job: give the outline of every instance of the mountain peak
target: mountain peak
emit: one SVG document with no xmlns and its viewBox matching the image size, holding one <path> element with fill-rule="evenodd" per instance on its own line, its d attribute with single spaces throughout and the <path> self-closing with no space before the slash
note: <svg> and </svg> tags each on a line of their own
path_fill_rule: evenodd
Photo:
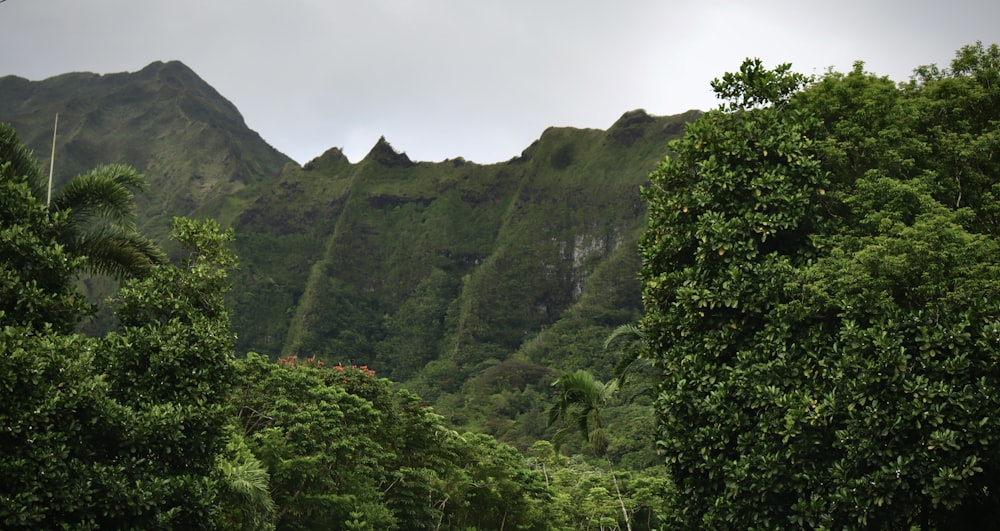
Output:
<svg viewBox="0 0 1000 531">
<path fill-rule="evenodd" d="M 405 153 L 397 152 L 382 135 L 364 159 L 366 161 L 372 161 L 387 167 L 408 167 L 416 165 Z"/>
<path fill-rule="evenodd" d="M 650 115 L 643 109 L 635 109 L 626 112 L 612 125 L 610 129 L 617 127 L 626 127 L 630 125 L 647 123 L 655 120 L 654 117 Z"/>
<path fill-rule="evenodd" d="M 16 78 L 0 80 L 0 116 L 16 128 L 21 138 L 37 153 L 49 153 L 52 141 L 53 117 L 59 113 L 59 129 L 56 150 L 59 160 L 54 173 L 55 187 L 101 163 L 114 162 L 129 164 L 146 175 L 149 192 L 136 198 L 141 210 L 151 204 L 168 205 L 170 215 L 156 215 L 142 221 L 142 228 L 155 237 L 169 232 L 169 219 L 174 215 L 191 215 L 199 209 L 232 196 L 252 184 L 272 181 L 290 159 L 278 152 L 247 126 L 237 108 L 180 61 L 156 62 L 149 64 L 139 71 L 103 74 L 85 72 L 69 73 L 39 81 L 27 81 Z"/>
<path fill-rule="evenodd" d="M 644 109 L 638 109 L 626 112 L 607 130 L 608 138 L 626 147 L 630 146 L 637 140 L 645 135 L 648 124 L 655 121 L 655 118 L 647 113 Z"/>
<path fill-rule="evenodd" d="M 319 156 L 306 163 L 302 168 L 306 170 L 313 170 L 343 165 L 350 165 L 349 160 L 343 152 L 341 148 L 337 147 L 332 147 Z"/>
<path fill-rule="evenodd" d="M 208 84 L 197 75 L 193 70 L 183 63 L 177 60 L 166 61 L 168 62 L 155 61 L 146 66 L 136 73 L 137 78 L 154 79 L 166 82 L 175 82 L 183 84 L 184 86 L 201 85 L 208 86 Z"/>
<path fill-rule="evenodd" d="M 175 60 L 161 61 L 157 60 L 152 62 L 143 68 L 140 72 L 155 72 L 167 70 L 186 72 L 193 74 L 195 73 L 189 67 L 179 60 Z"/>
</svg>

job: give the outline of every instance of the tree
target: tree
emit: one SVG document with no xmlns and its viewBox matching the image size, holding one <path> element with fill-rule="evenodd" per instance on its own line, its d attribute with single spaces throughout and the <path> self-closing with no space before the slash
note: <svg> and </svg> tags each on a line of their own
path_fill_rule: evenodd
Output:
<svg viewBox="0 0 1000 531">
<path fill-rule="evenodd" d="M 611 460 L 607 453 L 607 442 L 601 416 L 601 409 L 617 389 L 617 381 L 607 384 L 597 380 L 587 371 L 580 370 L 564 374 L 552 384 L 562 387 L 557 399 L 550 409 L 550 425 L 561 422 L 561 426 L 554 436 L 553 441 L 557 452 L 566 435 L 571 431 L 578 430 L 588 441 L 595 454 L 605 458 L 614 484 L 626 527 L 631 530 L 630 516 L 621 493 Z"/>
<path fill-rule="evenodd" d="M 652 386 L 658 379 L 645 347 L 645 334 L 637 324 L 627 323 L 617 327 L 610 333 L 603 344 L 606 351 L 616 346 L 620 356 L 614 368 L 614 375 L 619 388 L 634 384 L 637 388 L 631 396 L 651 394 L 653 390 Z M 648 374 L 652 368 L 654 370 L 653 374 Z"/>
<path fill-rule="evenodd" d="M 71 180 L 58 191 L 47 208 L 54 213 L 63 213 L 68 217 L 57 238 L 73 255 L 86 257 L 81 269 L 94 274 L 109 274 L 120 279 L 149 274 L 153 265 L 164 262 L 164 255 L 156 245 L 137 230 L 134 195 L 134 190 L 143 190 L 144 177 L 128 165 L 110 164 L 100 166 Z M 13 129 L 7 124 L 0 124 L 0 160 L 10 163 L 3 173 L 4 179 L 16 176 L 24 181 L 36 199 L 43 203 L 47 193 L 46 179 L 30 152 L 19 140 Z"/>
<path fill-rule="evenodd" d="M 37 167 L 30 165 L 27 151 L 8 126 L 0 124 L 0 317 L 5 325 L 42 329 L 46 324 L 59 331 L 69 331 L 88 310 L 83 298 L 78 296 L 72 284 L 74 273 L 82 265 L 83 259 L 72 255 L 61 243 L 61 237 L 69 225 L 67 213 L 50 213 L 37 198 L 32 187 Z"/>
<path fill-rule="evenodd" d="M 28 302 L 3 310 L 0 332 L 0 385 L 7 399 L 0 406 L 0 420 L 7 428 L 0 436 L 0 472 L 6 479 L 0 491 L 0 522 L 7 529 L 66 528 L 90 529 L 163 528 L 207 529 L 219 527 L 227 508 L 224 494 L 231 493 L 233 482 L 218 469 L 227 458 L 229 414 L 224 400 L 228 395 L 233 340 L 223 302 L 227 256 L 216 228 L 179 221 L 174 230 L 178 239 L 195 253 L 182 267 L 158 264 L 147 278 L 129 280 L 121 291 L 123 331 L 96 339 L 72 333 L 75 301 L 64 293 L 69 282 L 56 283 L 54 293 L 32 279 L 19 287 L 9 286 L 16 300 Z M 27 256 L 29 262 L 46 263 L 65 282 L 79 258 L 65 258 L 56 237 L 24 238 L 65 218 L 65 213 L 48 211 L 29 193 L 4 197 L 3 205 L 13 205 L 18 198 L 41 223 L 6 227 L 3 232 L 16 238 L 0 238 L 0 255 Z M 25 192 L 23 183 L 8 188 Z M 59 327 L 47 321 L 55 314 Z M 23 243 L 38 245 L 30 248 L 18 247 Z"/>
<path fill-rule="evenodd" d="M 230 434 L 225 453 L 217 460 L 215 472 L 221 484 L 219 500 L 220 504 L 220 521 L 222 529 L 257 531 L 275 529 L 274 523 L 277 507 L 271 495 L 270 478 L 265 466 L 254 455 L 244 439 L 233 427 L 235 432 Z"/>
<path fill-rule="evenodd" d="M 277 507 L 276 529 L 343 528 L 348 521 L 364 522 L 376 529 L 395 529 L 398 524 L 395 516 L 387 507 L 382 493 L 392 482 L 383 478 L 379 464 L 388 460 L 390 455 L 381 436 L 383 415 L 365 398 L 348 392 L 345 380 L 372 390 L 362 379 L 372 376 L 358 368 L 332 366 L 324 368 L 312 359 L 282 358 L 280 365 L 253 354 L 237 363 L 240 384 L 231 400 L 238 409 L 241 430 L 248 444 L 270 474 L 272 494 Z"/>
<path fill-rule="evenodd" d="M 238 363 L 241 384 L 232 397 L 247 443 L 268 470 L 277 511 L 277 529 L 354 528 L 388 529 L 503 528 L 546 529 L 548 515 L 541 509 L 551 496 L 539 473 L 528 469 L 518 451 L 483 434 L 461 434 L 444 428 L 442 420 L 408 391 L 392 389 L 388 380 L 376 377 L 372 369 L 324 362 L 313 358 L 283 357 L 275 364 L 254 353 Z"/>
<path fill-rule="evenodd" d="M 119 164 L 99 165 L 88 172 L 74 178 L 64 185 L 53 198 L 50 208 L 55 211 L 66 211 L 71 221 L 70 228 L 63 236 L 63 241 L 73 253 L 87 258 L 86 271 L 95 274 L 108 274 L 119 279 L 149 275 L 155 264 L 162 263 L 165 259 L 164 254 L 152 241 L 141 234 L 136 227 L 135 203 L 133 190 L 142 190 L 145 186 L 144 177 L 131 167 Z"/>
<path fill-rule="evenodd" d="M 959 137 L 994 147 L 998 122 L 948 118 L 972 115 L 991 93 L 996 63 L 982 46 L 961 52 L 951 71 L 903 87 L 864 72 L 860 63 L 847 75 L 831 73 L 804 88 L 785 67 L 763 75 L 754 61 L 712 86 L 731 103 L 700 118 L 673 147 L 675 155 L 655 169 L 644 192 L 651 220 L 641 242 L 645 337 L 663 379 L 658 388 L 659 443 L 675 486 L 670 513 L 677 528 L 930 528 L 981 527 L 997 519 L 1000 418 L 994 421 L 999 383 L 1000 261 L 988 215 L 998 205 L 986 192 L 998 176 L 985 155 L 972 172 L 944 164 L 936 155 L 959 147 Z"/>
<path fill-rule="evenodd" d="M 524 457 L 513 447 L 499 442 L 489 435 L 469 433 L 461 434 L 451 432 L 447 440 L 446 447 L 452 458 L 455 467 L 451 470 L 444 470 L 443 478 L 449 480 L 449 493 L 442 520 L 454 529 L 500 530 L 513 528 L 520 529 L 551 529 L 556 516 L 551 511 L 552 493 L 538 472 L 527 467 Z"/>
<path fill-rule="evenodd" d="M 198 222 L 179 218 L 174 221 L 173 236 L 189 254 L 180 264 L 156 265 L 148 276 L 127 280 L 118 293 L 122 306 L 116 311 L 122 329 L 103 337 L 96 358 L 97 367 L 106 378 L 108 396 L 126 410 L 119 431 L 108 433 L 109 444 L 118 453 L 131 456 L 114 479 L 120 484 L 114 487 L 129 493 L 131 503 L 109 510 L 105 527 L 124 527 L 146 520 L 170 527 L 211 528 L 218 524 L 220 497 L 227 485 L 217 474 L 218 463 L 227 453 L 231 415 L 227 401 L 233 382 L 233 341 L 225 295 L 228 289 L 227 272 L 236 262 L 226 245 L 232 238 L 231 232 L 222 232 L 214 221 Z"/>
</svg>

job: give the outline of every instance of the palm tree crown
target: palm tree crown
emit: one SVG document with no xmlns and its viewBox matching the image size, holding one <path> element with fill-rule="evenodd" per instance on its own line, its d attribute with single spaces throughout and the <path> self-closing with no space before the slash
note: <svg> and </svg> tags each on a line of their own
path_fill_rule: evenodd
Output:
<svg viewBox="0 0 1000 531">
<path fill-rule="evenodd" d="M 583 369 L 578 371 L 565 373 L 552 384 L 561 387 L 561 391 L 549 411 L 550 425 L 562 421 L 562 425 L 553 438 L 553 442 L 557 451 L 568 433 L 576 429 L 586 438 L 597 455 L 603 456 L 608 448 L 601 417 L 601 409 L 617 389 L 617 380 L 606 383 L 597 380 L 588 372 Z"/>
<path fill-rule="evenodd" d="M 111 275 L 120 279 L 147 275 L 155 264 L 161 263 L 166 259 L 161 250 L 150 240 L 139 233 L 136 227 L 135 199 L 134 190 L 144 190 L 144 177 L 131 167 L 119 164 L 101 165 L 69 181 L 52 199 L 49 210 L 54 213 L 64 213 L 70 221 L 58 239 L 73 255 L 86 257 L 83 269 L 90 273 Z M 5 162 L 0 178 L 25 180 L 36 199 L 44 203 L 47 191 L 45 176 L 30 151 L 22 144 L 10 124 L 0 124 L 0 163 Z"/>
</svg>

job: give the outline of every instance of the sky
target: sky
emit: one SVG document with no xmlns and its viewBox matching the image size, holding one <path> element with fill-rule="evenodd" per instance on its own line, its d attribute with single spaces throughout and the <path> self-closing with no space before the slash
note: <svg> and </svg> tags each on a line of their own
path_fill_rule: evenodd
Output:
<svg viewBox="0 0 1000 531">
<path fill-rule="evenodd" d="M 768 66 L 789 62 L 804 75 L 849 70 L 857 59 L 865 62 L 868 71 L 906 82 L 915 67 L 931 63 L 946 66 L 959 48 L 967 44 L 1000 42 L 1000 2 L 986 0 L 692 1 L 658 0 L 207 0 L 0 0 L 0 74 L 39 80 L 66 72 L 112 73 L 137 71 L 155 61 L 180 60 L 237 106 L 249 126 L 279 150 L 302 164 L 337 146 L 353 161 L 361 160 L 381 136 L 413 160 L 436 161 L 458 157 L 481 163 L 501 162 L 518 155 L 550 125 L 607 129 L 626 111 L 641 108 L 656 116 L 717 107 L 709 82 L 738 68 L 745 57 L 758 57 Z"/>
</svg>

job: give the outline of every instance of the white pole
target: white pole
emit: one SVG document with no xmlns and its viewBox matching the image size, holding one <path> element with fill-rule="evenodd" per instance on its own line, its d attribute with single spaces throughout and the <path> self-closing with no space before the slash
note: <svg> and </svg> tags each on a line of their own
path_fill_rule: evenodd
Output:
<svg viewBox="0 0 1000 531">
<path fill-rule="evenodd" d="M 50 168 L 48 182 L 48 188 L 46 206 L 49 207 L 51 201 L 54 163 L 56 140 L 56 135 L 58 124 L 58 113 L 56 113 L 53 134 L 50 164 Z"/>
</svg>

